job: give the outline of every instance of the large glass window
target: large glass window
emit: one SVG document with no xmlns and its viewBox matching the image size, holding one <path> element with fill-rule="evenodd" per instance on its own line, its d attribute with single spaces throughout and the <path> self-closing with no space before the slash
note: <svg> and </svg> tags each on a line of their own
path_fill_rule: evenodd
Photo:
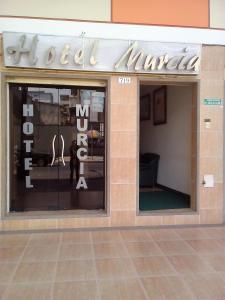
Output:
<svg viewBox="0 0 225 300">
<path fill-rule="evenodd" d="M 105 209 L 105 89 L 97 87 L 68 87 L 42 86 L 15 84 L 10 84 L 10 157 L 9 161 L 10 167 L 10 211 L 34 211 L 84 209 Z"/>
</svg>

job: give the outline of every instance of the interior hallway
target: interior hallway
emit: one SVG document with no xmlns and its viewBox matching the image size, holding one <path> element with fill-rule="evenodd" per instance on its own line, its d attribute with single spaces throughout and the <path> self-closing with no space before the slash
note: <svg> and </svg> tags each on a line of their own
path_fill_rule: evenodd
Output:
<svg viewBox="0 0 225 300">
<path fill-rule="evenodd" d="M 51 299 L 101 300 L 138 300 L 225 300 L 225 226 L 214 226 L 212 227 L 191 227 L 157 228 L 105 230 L 49 232 L 41 233 L 0 233 L 0 299 L 33 300 Z"/>
</svg>

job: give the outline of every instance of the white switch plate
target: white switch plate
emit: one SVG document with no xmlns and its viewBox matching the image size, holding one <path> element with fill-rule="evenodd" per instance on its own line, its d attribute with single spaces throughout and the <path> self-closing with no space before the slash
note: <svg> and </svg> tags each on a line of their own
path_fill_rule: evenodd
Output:
<svg viewBox="0 0 225 300">
<path fill-rule="evenodd" d="M 204 179 L 203 179 L 204 181 L 204 185 L 203 183 L 204 187 L 209 187 L 207 188 L 214 187 L 214 175 L 208 174 L 206 175 L 204 175 Z"/>
</svg>

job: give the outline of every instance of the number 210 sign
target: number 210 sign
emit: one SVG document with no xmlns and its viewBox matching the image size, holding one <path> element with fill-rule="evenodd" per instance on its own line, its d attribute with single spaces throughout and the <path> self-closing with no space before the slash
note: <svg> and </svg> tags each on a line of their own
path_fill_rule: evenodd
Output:
<svg viewBox="0 0 225 300">
<path fill-rule="evenodd" d="M 121 84 L 130 84 L 131 82 L 131 78 L 129 77 L 119 77 L 118 79 L 118 83 Z"/>
</svg>

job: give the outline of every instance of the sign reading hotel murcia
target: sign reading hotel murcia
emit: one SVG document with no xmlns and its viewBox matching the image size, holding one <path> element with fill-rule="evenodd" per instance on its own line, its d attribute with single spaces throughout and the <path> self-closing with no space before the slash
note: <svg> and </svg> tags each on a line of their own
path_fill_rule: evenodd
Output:
<svg viewBox="0 0 225 300">
<path fill-rule="evenodd" d="M 51 69 L 98 71 L 141 73 L 178 74 L 198 74 L 200 65 L 201 46 L 196 44 L 165 43 L 157 42 L 99 39 L 80 37 L 54 36 L 24 33 L 3 32 L 4 62 L 6 67 L 38 68 Z"/>
</svg>

